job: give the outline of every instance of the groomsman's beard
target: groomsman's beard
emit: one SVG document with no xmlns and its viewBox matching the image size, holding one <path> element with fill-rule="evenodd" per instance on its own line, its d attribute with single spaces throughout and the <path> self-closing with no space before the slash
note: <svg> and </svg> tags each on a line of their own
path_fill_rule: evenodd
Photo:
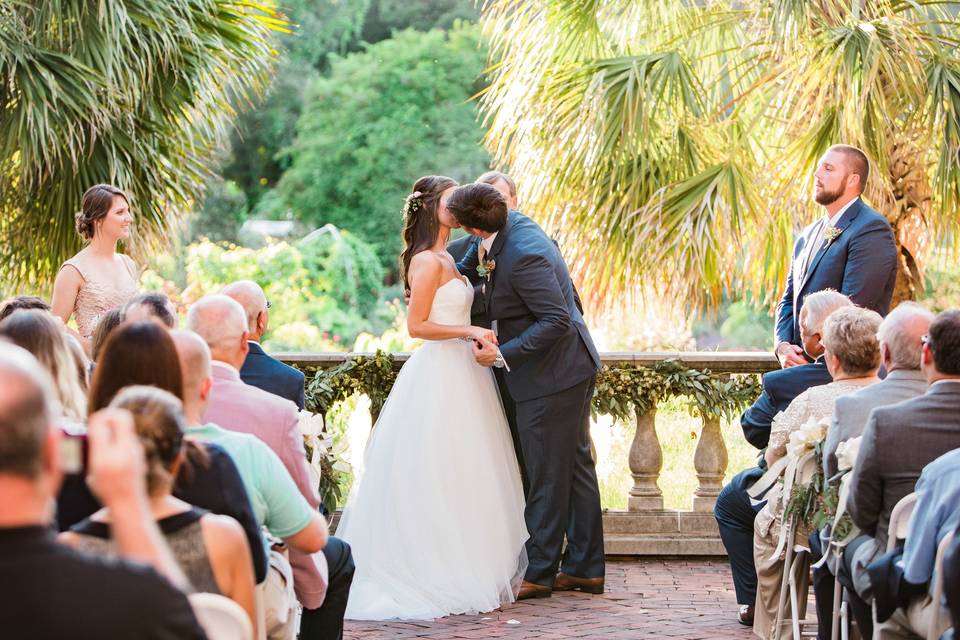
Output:
<svg viewBox="0 0 960 640">
<path fill-rule="evenodd" d="M 829 191 L 824 188 L 822 188 L 818 191 L 814 188 L 814 201 L 823 206 L 828 206 L 834 203 L 842 196 L 845 189 L 847 178 L 844 178 L 844 182 L 834 191 Z"/>
</svg>

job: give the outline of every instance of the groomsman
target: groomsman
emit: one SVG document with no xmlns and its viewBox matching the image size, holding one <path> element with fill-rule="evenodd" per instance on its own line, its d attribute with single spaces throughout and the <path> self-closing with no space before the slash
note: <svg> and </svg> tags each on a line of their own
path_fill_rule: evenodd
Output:
<svg viewBox="0 0 960 640">
<path fill-rule="evenodd" d="M 796 242 L 784 292 L 777 309 L 775 336 L 777 357 L 784 368 L 809 363 L 809 359 L 802 349 L 798 316 L 805 297 L 811 293 L 829 288 L 844 294 L 857 305 L 874 310 L 885 316 L 889 309 L 897 274 L 897 252 L 892 230 L 886 219 L 861 199 L 869 174 L 869 162 L 862 150 L 848 145 L 833 145 L 820 159 L 814 177 L 813 199 L 824 208 L 824 215 L 805 228 Z"/>
</svg>

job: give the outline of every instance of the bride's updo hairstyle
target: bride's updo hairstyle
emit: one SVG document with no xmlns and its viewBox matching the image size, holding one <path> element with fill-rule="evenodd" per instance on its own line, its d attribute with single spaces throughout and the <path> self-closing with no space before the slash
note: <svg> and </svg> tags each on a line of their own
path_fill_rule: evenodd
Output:
<svg viewBox="0 0 960 640">
<path fill-rule="evenodd" d="M 98 184 L 89 188 L 83 195 L 81 209 L 75 216 L 76 230 L 82 238 L 89 240 L 94 237 L 96 229 L 96 223 L 108 214 L 112 206 L 114 196 L 120 196 L 129 204 L 129 197 L 120 189 L 110 184 Z"/>
<path fill-rule="evenodd" d="M 419 178 L 414 184 L 411 194 L 407 196 L 403 210 L 404 220 L 403 236 L 404 247 L 400 255 L 400 275 L 403 281 L 405 293 L 409 296 L 410 290 L 407 275 L 411 261 L 414 255 L 433 246 L 436 242 L 439 234 L 438 208 L 441 196 L 449 188 L 458 186 L 457 182 L 448 177 L 432 175 Z"/>
</svg>

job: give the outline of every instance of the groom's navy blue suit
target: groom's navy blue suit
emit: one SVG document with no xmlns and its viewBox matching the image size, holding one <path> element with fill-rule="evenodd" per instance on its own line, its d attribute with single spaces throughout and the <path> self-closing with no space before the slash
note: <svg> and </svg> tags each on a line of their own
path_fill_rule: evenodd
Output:
<svg viewBox="0 0 960 640">
<path fill-rule="evenodd" d="M 595 376 L 601 362 L 575 300 L 574 287 L 558 247 L 535 222 L 518 212 L 509 211 L 505 227 L 499 231 L 485 259 L 496 262 L 488 280 L 480 278 L 476 271 L 479 239 L 472 244 L 458 267 L 477 286 L 472 313 L 495 322 L 501 353 L 510 369 L 503 378 L 516 404 L 517 422 L 528 479 L 526 522 L 529 533 L 527 581 L 552 587 L 558 568 L 568 575 L 590 578 L 604 576 L 603 539 L 599 491 L 589 438 L 589 417 Z M 560 558 L 564 535 L 568 546 Z"/>
</svg>

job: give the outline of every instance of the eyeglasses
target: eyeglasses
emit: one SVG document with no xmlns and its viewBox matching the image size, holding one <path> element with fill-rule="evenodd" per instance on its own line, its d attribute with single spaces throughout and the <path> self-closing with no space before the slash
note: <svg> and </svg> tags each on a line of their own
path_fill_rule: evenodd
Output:
<svg viewBox="0 0 960 640">
<path fill-rule="evenodd" d="M 930 336 L 928 335 L 923 335 L 921 338 L 921 344 L 924 346 L 931 346 L 931 350 L 932 349 Z"/>
<path fill-rule="evenodd" d="M 273 306 L 272 305 L 270 301 L 268 301 L 270 300 L 266 301 L 266 308 L 269 309 Z"/>
</svg>

